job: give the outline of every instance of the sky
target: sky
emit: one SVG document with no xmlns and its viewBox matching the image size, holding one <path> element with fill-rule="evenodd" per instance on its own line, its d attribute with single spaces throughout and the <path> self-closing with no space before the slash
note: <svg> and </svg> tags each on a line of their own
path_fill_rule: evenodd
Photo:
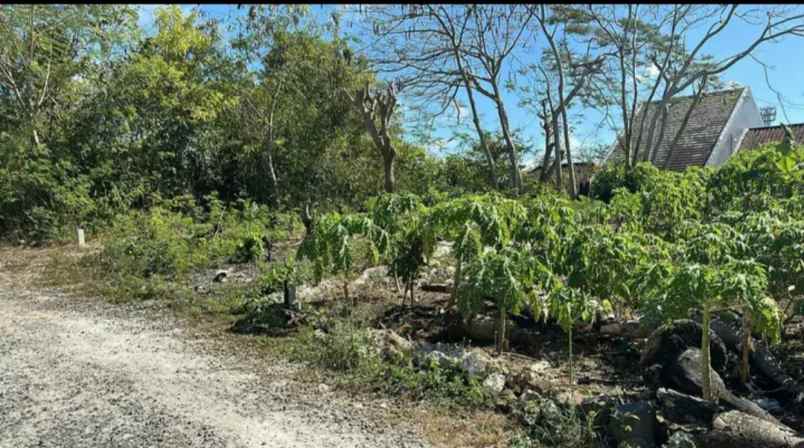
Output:
<svg viewBox="0 0 804 448">
<path fill-rule="evenodd" d="M 796 123 L 804 122 L 804 85 L 801 81 L 804 71 L 804 38 L 785 38 L 777 43 L 766 43 L 753 52 L 753 56 L 767 65 L 767 80 L 764 68 L 752 58 L 747 58 L 737 63 L 720 76 L 725 83 L 734 82 L 750 88 L 758 107 L 775 106 L 777 110 L 776 125 L 781 121 Z M 519 99 L 517 93 L 505 91 L 503 95 L 512 128 L 536 151 L 523 157 L 523 162 L 529 166 L 536 162 L 534 157 L 543 146 L 543 138 L 538 120 L 532 111 L 517 105 Z M 571 119 L 573 126 L 572 139 L 574 148 L 582 148 L 598 144 L 608 144 L 614 140 L 615 132 L 608 124 L 601 123 L 601 114 L 596 111 L 576 108 Z M 722 33 L 721 37 L 703 49 L 705 53 L 722 58 L 744 48 L 745 44 L 758 33 L 750 27 L 734 22 Z M 452 138 L 456 132 L 454 116 L 450 123 L 443 123 L 436 128 L 434 135 L 441 143 L 432 145 L 428 150 L 437 155 L 456 151 L 461 142 Z M 181 9 L 188 12 L 197 6 L 204 15 L 219 19 L 228 19 L 245 12 L 245 8 L 238 11 L 236 5 L 184 4 Z M 318 17 L 325 18 L 337 7 L 344 15 L 344 32 L 349 32 L 349 19 L 357 20 L 353 5 L 312 5 L 311 12 Z M 495 131 L 498 127 L 496 110 L 490 102 L 482 98 L 478 102 L 484 129 Z M 138 5 L 140 26 L 147 31 L 153 30 L 153 14 L 158 5 Z M 465 130 L 471 130 L 469 117 L 463 112 Z M 400 102 L 404 113 L 412 113 L 404 108 L 405 103 L 403 98 Z M 782 97 L 781 103 L 773 89 Z"/>
</svg>

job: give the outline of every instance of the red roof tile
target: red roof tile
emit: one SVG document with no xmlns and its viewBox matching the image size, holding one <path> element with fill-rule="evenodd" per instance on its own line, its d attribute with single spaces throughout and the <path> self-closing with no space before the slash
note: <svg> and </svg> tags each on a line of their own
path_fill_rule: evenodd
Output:
<svg viewBox="0 0 804 448">
<path fill-rule="evenodd" d="M 778 142 L 782 142 L 785 134 L 784 129 L 781 125 L 773 126 L 752 128 L 748 129 L 740 144 L 738 150 L 754 149 L 765 145 L 769 143 Z M 794 135 L 796 142 L 800 143 L 804 143 L 804 123 L 793 124 L 788 125 Z"/>
</svg>

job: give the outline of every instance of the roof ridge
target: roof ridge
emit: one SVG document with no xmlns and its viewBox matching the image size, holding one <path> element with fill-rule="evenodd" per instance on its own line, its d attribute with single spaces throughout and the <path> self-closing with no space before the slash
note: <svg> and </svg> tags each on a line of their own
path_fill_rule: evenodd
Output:
<svg viewBox="0 0 804 448">
<path fill-rule="evenodd" d="M 755 129 L 757 130 L 775 128 L 781 128 L 784 124 L 781 123 L 777 125 L 763 126 L 762 126 L 747 128 L 751 130 Z M 793 127 L 804 126 L 804 122 L 800 122 L 802 123 L 789 123 L 791 124 L 785 123 L 784 125 L 789 126 L 789 127 Z"/>
<path fill-rule="evenodd" d="M 704 92 L 701 96 L 708 97 L 722 95 L 739 91 L 750 89 L 747 85 L 738 87 L 710 92 Z M 691 99 L 696 95 L 691 93 L 691 95 L 681 96 L 675 96 L 670 98 L 669 101 L 677 101 Z M 658 100 L 652 101 L 648 104 L 653 105 L 658 105 L 663 101 L 660 99 Z"/>
</svg>

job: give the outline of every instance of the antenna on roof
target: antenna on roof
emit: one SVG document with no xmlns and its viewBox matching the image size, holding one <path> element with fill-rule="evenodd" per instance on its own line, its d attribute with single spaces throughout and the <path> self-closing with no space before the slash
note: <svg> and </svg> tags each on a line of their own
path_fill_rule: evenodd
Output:
<svg viewBox="0 0 804 448">
<path fill-rule="evenodd" d="M 760 108 L 760 114 L 765 126 L 770 126 L 776 117 L 776 106 L 768 106 Z"/>
</svg>

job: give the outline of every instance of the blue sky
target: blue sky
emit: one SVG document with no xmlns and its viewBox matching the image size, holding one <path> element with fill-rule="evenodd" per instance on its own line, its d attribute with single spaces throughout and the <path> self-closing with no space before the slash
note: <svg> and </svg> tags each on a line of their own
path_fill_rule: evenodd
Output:
<svg viewBox="0 0 804 448">
<path fill-rule="evenodd" d="M 772 89 L 768 87 L 762 66 L 750 58 L 743 59 L 720 76 L 723 81 L 734 82 L 750 87 L 758 107 L 777 106 L 777 121 L 804 122 L 804 85 L 801 81 L 804 71 L 804 38 L 787 38 L 778 43 L 766 43 L 753 53 L 755 57 L 768 65 L 768 78 L 772 87 L 783 96 L 783 108 Z M 601 123 L 601 115 L 595 111 L 575 109 L 573 138 L 575 148 L 614 141 L 614 132 L 609 125 Z M 506 91 L 504 98 L 512 126 L 523 139 L 538 150 L 543 147 L 543 139 L 538 126 L 538 121 L 532 112 L 517 105 L 518 97 L 516 93 Z M 750 26 L 734 23 L 722 33 L 722 37 L 704 49 L 706 53 L 722 58 L 743 48 L 746 42 L 757 34 Z M 451 118 L 451 124 L 441 124 L 434 134 L 445 143 L 430 148 L 432 152 L 455 151 L 459 141 L 445 142 L 455 135 L 455 119 Z M 227 19 L 244 12 L 244 8 L 238 11 L 235 5 L 205 5 L 198 6 L 205 15 L 220 19 Z M 487 130 L 497 130 L 496 112 L 491 103 L 481 98 L 479 102 L 482 121 Z M 147 30 L 152 28 L 154 9 L 160 5 L 139 5 L 140 25 Z M 334 8 L 347 9 L 342 5 L 314 5 L 310 8 L 315 15 L 322 18 L 327 17 Z M 193 9 L 194 5 L 186 4 L 181 7 L 186 11 Z M 528 155 L 522 162 L 533 163 L 532 155 Z M 349 33 L 348 20 L 344 20 L 344 31 Z M 468 129 L 469 120 L 465 120 L 464 125 Z"/>
</svg>

